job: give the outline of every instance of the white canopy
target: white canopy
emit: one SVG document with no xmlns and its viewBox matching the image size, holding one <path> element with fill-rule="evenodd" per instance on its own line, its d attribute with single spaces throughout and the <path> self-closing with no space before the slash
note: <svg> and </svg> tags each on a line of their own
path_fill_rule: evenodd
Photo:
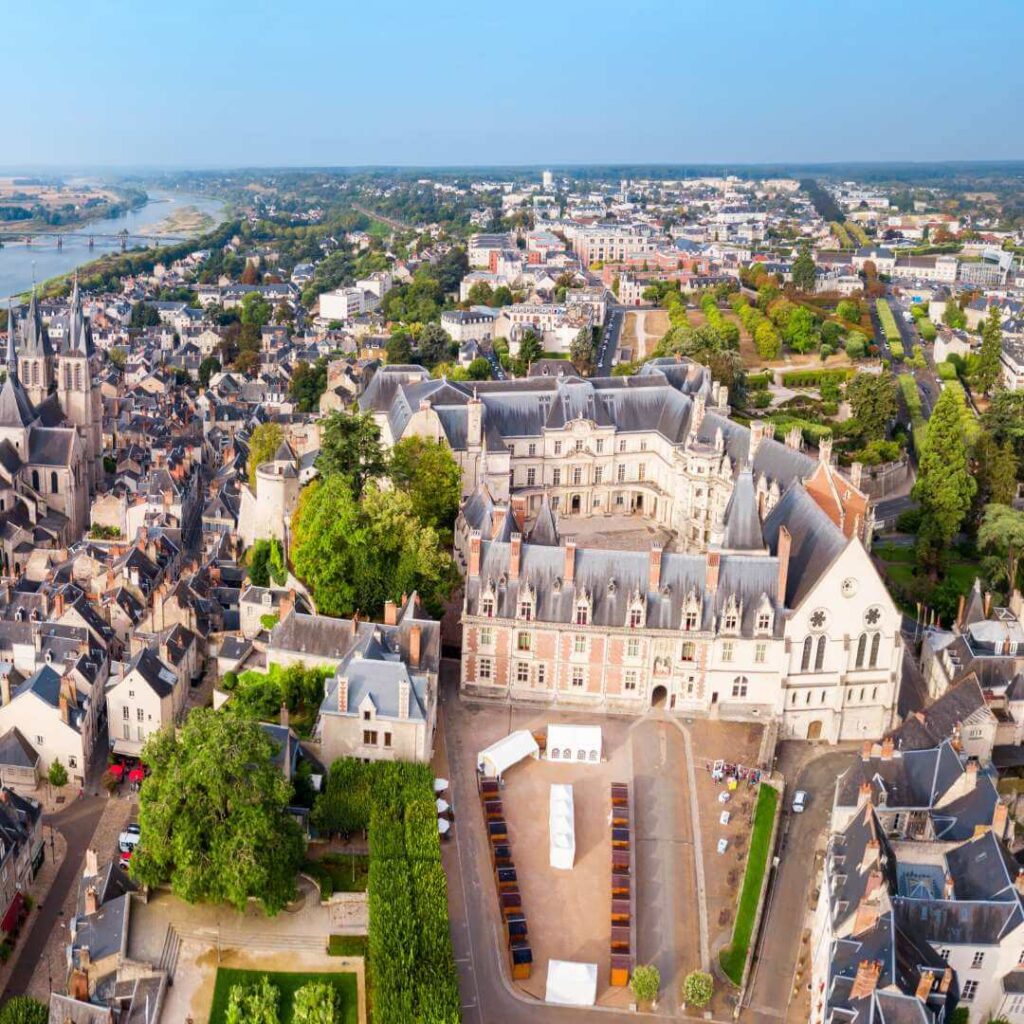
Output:
<svg viewBox="0 0 1024 1024">
<path fill-rule="evenodd" d="M 552 784 L 550 788 L 549 813 L 550 847 L 549 859 L 551 867 L 564 870 L 573 869 L 575 856 L 574 817 L 573 789 L 571 785 L 559 784 Z"/>
<path fill-rule="evenodd" d="M 596 1002 L 598 968 L 596 964 L 556 960 L 552 959 L 548 964 L 546 995 L 546 1002 L 564 1005 L 591 1006 Z"/>
<path fill-rule="evenodd" d="M 509 734 L 479 753 L 477 760 L 478 771 L 488 776 L 499 776 L 510 767 L 528 756 L 536 758 L 539 756 L 539 747 L 529 730 L 519 730 Z"/>
<path fill-rule="evenodd" d="M 547 738 L 546 755 L 550 761 L 565 761 L 597 763 L 601 761 L 602 743 L 602 733 L 600 725 L 562 725 L 550 724 L 547 729 Z"/>
</svg>

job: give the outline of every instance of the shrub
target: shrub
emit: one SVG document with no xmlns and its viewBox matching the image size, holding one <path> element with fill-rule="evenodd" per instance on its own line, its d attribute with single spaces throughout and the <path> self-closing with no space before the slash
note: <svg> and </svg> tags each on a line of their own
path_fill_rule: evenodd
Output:
<svg viewBox="0 0 1024 1024">
<path fill-rule="evenodd" d="M 47 1024 L 49 1017 L 49 1009 L 45 1004 L 33 998 L 26 996 L 17 996 L 10 999 L 0 1010 L 0 1024 Z"/>
<path fill-rule="evenodd" d="M 918 326 L 922 339 L 927 342 L 933 342 L 937 336 L 937 328 L 928 318 L 918 319 Z"/>
<path fill-rule="evenodd" d="M 753 400 L 753 404 L 756 408 L 761 409 L 769 407 L 772 401 L 771 394 L 767 391 L 758 391 L 754 393 Z"/>
<path fill-rule="evenodd" d="M 883 332 L 887 340 L 893 345 L 900 342 L 901 335 L 893 313 L 889 304 L 885 299 L 881 298 L 876 300 L 876 309 Z"/>
<path fill-rule="evenodd" d="M 937 372 L 940 379 L 946 381 L 957 380 L 957 371 L 955 366 L 951 362 L 945 361 L 937 365 Z"/>
<path fill-rule="evenodd" d="M 271 985 L 267 976 L 263 975 L 256 984 L 239 984 L 232 986 L 229 997 L 227 1011 L 225 1017 L 226 1024 L 279 1024 L 279 1011 L 280 993 L 276 986 Z"/>
<path fill-rule="evenodd" d="M 365 936 L 357 935 L 345 935 L 333 934 L 329 936 L 327 951 L 329 956 L 343 957 L 348 956 L 366 956 L 367 940 Z"/>
<path fill-rule="evenodd" d="M 850 358 L 863 358 L 868 349 L 868 339 L 860 331 L 851 331 L 848 335 L 845 342 L 845 351 Z"/>
<path fill-rule="evenodd" d="M 66 769 L 58 757 L 51 764 L 49 769 L 48 776 L 49 783 L 53 786 L 59 788 L 67 784 L 68 780 L 68 774 Z"/>
<path fill-rule="evenodd" d="M 292 1024 L 341 1024 L 343 1017 L 343 1011 L 340 991 L 335 986 L 322 981 L 309 981 L 295 992 L 292 1008 Z"/>
<path fill-rule="evenodd" d="M 841 382 L 846 380 L 854 374 L 854 369 L 824 369 L 791 371 L 782 374 L 782 385 L 793 388 L 807 388 L 820 387 L 823 381 L 830 380 Z"/>
<path fill-rule="evenodd" d="M 753 374 L 748 375 L 746 379 L 747 388 L 754 391 L 767 389 L 773 378 L 772 374 L 768 372 Z"/>
<path fill-rule="evenodd" d="M 922 518 L 922 512 L 920 508 L 910 508 L 899 514 L 896 521 L 896 527 L 897 531 L 904 533 L 916 534 L 919 530 Z"/>
<path fill-rule="evenodd" d="M 230 692 L 238 685 L 238 674 L 232 671 L 227 671 L 221 679 L 221 689 Z"/>
<path fill-rule="evenodd" d="M 698 970 L 689 973 L 686 977 L 683 984 L 683 1000 L 690 1006 L 701 1008 L 707 1006 L 713 996 L 714 988 L 714 980 L 711 974 Z"/>
<path fill-rule="evenodd" d="M 889 347 L 894 359 L 903 360 L 905 355 L 905 351 L 901 342 L 897 341 L 891 341 Z"/>
<path fill-rule="evenodd" d="M 660 988 L 660 972 L 656 965 L 639 965 L 635 967 L 630 982 L 630 989 L 637 1000 L 641 1002 L 652 1002 L 657 998 Z"/>
</svg>

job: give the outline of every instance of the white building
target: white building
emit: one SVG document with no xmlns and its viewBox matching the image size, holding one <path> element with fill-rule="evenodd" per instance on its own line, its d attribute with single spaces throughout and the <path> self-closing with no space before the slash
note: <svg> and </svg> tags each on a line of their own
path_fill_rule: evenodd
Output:
<svg viewBox="0 0 1024 1024">
<path fill-rule="evenodd" d="M 150 736 L 162 729 L 172 727 L 182 714 L 187 700 L 188 690 L 173 669 L 161 661 L 157 654 L 147 648 L 140 651 L 126 664 L 123 676 L 107 690 L 107 706 L 109 741 L 112 751 L 119 754 L 137 757 Z"/>
</svg>

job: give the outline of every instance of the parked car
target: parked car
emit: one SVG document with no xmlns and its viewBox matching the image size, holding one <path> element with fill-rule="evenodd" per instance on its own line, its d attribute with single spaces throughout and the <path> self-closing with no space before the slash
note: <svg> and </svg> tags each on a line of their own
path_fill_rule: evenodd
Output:
<svg viewBox="0 0 1024 1024">
<path fill-rule="evenodd" d="M 793 813 L 801 813 L 806 809 L 807 803 L 807 792 L 799 789 L 794 795 L 791 809 Z"/>
<path fill-rule="evenodd" d="M 122 855 L 126 853 L 130 854 L 139 842 L 141 837 L 141 829 L 139 824 L 135 823 L 127 824 L 125 830 L 118 836 L 118 848 Z"/>
</svg>

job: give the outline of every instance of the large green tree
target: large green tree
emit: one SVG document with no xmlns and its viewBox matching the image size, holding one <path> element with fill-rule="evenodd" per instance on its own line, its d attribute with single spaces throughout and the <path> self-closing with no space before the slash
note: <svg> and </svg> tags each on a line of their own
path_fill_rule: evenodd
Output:
<svg viewBox="0 0 1024 1024">
<path fill-rule="evenodd" d="M 1000 444 L 987 431 L 982 431 L 974 443 L 973 454 L 973 468 L 977 482 L 976 507 L 982 509 L 991 502 L 1010 506 L 1016 493 L 1018 461 L 1012 446 L 1008 440 Z"/>
<path fill-rule="evenodd" d="M 424 326 L 417 340 L 417 349 L 420 360 L 424 366 L 430 367 L 451 357 L 454 349 L 451 337 L 439 324 L 429 323 Z"/>
<path fill-rule="evenodd" d="M 295 573 L 312 588 L 318 609 L 329 616 L 350 615 L 356 611 L 372 616 L 381 615 L 385 600 L 398 600 L 402 594 L 417 590 L 431 609 L 438 610 L 452 588 L 453 563 L 435 527 L 420 522 L 414 511 L 411 496 L 399 490 L 382 491 L 370 483 L 360 497 L 354 493 L 345 476 L 329 475 L 314 481 L 303 490 L 293 520 L 292 562 Z"/>
<path fill-rule="evenodd" d="M 284 434 L 280 425 L 274 422 L 269 422 L 258 425 L 253 431 L 249 440 L 249 454 L 247 460 L 248 475 L 250 487 L 256 488 L 256 470 L 259 465 L 272 459 L 284 439 Z"/>
<path fill-rule="evenodd" d="M 1003 504 L 994 503 L 986 506 L 983 519 L 978 531 L 978 542 L 980 546 L 1001 556 L 1005 561 L 1005 571 L 1008 588 L 1010 592 L 1017 586 L 1019 562 L 1024 548 L 1024 512 Z"/>
<path fill-rule="evenodd" d="M 897 413 L 897 384 L 891 372 L 884 371 L 879 374 L 859 372 L 846 384 L 846 394 L 854 418 L 860 425 L 860 437 L 864 443 L 885 438 L 890 423 Z"/>
<path fill-rule="evenodd" d="M 335 411 L 323 420 L 321 426 L 321 444 L 317 464 L 318 471 L 325 476 L 337 475 L 345 478 L 357 495 L 361 493 L 367 482 L 385 475 L 387 468 L 387 459 L 380 441 L 380 430 L 370 413 L 351 413 L 344 411 Z"/>
<path fill-rule="evenodd" d="M 1024 459 L 1024 392 L 997 389 L 992 396 L 988 407 L 982 415 L 982 426 L 1000 443 L 1007 442 L 1011 444 L 1020 465 Z"/>
<path fill-rule="evenodd" d="M 251 326 L 258 330 L 269 322 L 272 314 L 272 309 L 269 303 L 259 292 L 250 292 L 245 295 L 241 304 L 240 320 L 243 326 Z"/>
<path fill-rule="evenodd" d="M 343 1024 L 343 1010 L 340 993 L 337 987 L 322 981 L 310 981 L 298 989 L 294 998 L 292 1010 L 292 1024 Z"/>
<path fill-rule="evenodd" d="M 989 308 L 988 314 L 982 328 L 982 340 L 974 373 L 974 385 L 981 393 L 988 394 L 1000 379 L 1002 340 L 1002 323 L 998 308 L 994 305 Z"/>
<path fill-rule="evenodd" d="M 404 331 L 397 331 L 391 335 L 386 345 L 386 355 L 388 364 L 395 365 L 405 365 L 412 362 L 413 353 L 411 339 L 408 333 Z"/>
<path fill-rule="evenodd" d="M 943 390 L 928 422 L 913 495 L 921 504 L 922 514 L 919 538 L 925 555 L 933 560 L 953 539 L 961 527 L 968 512 L 977 486 L 970 470 L 963 418 L 964 408 L 961 392 L 948 388 Z"/>
<path fill-rule="evenodd" d="M 955 297 L 952 293 L 950 297 L 946 302 L 944 311 L 942 317 L 942 322 L 947 326 L 953 329 L 963 329 L 966 325 L 966 317 Z"/>
<path fill-rule="evenodd" d="M 271 983 L 266 975 L 262 975 L 259 980 L 251 984 L 240 983 L 232 986 L 225 1015 L 225 1024 L 279 1024 L 280 1018 L 279 1014 L 280 994 L 279 989 Z"/>
<path fill-rule="evenodd" d="M 570 346 L 569 358 L 577 372 L 583 376 L 589 376 L 594 372 L 595 366 L 594 358 L 595 350 L 593 331 L 590 327 L 582 327 L 577 333 Z"/>
<path fill-rule="evenodd" d="M 815 264 L 808 247 L 804 244 L 800 249 L 799 254 L 792 264 L 791 273 L 794 286 L 802 291 L 809 292 L 814 291 L 815 283 Z"/>
<path fill-rule="evenodd" d="M 27 996 L 15 996 L 7 1001 L 0 1010 L 0 1024 L 47 1024 L 50 1018 L 48 1006 L 35 999 Z"/>
<path fill-rule="evenodd" d="M 274 745 L 257 722 L 205 708 L 195 708 L 179 730 L 166 729 L 149 738 L 141 755 L 151 772 L 141 789 L 139 818 L 142 838 L 131 861 L 131 877 L 151 887 L 169 882 L 174 893 L 188 902 L 228 902 L 242 912 L 251 898 L 260 902 L 266 914 L 276 914 L 294 897 L 296 874 L 304 852 L 304 841 L 297 824 L 287 812 L 293 788 L 273 762 Z"/>
<path fill-rule="evenodd" d="M 415 515 L 426 525 L 432 526 L 446 536 L 450 536 L 459 508 L 461 493 L 461 472 L 449 448 L 443 443 L 416 436 L 411 436 L 400 441 L 392 448 L 390 463 L 390 478 L 395 487 L 410 497 Z"/>
</svg>

